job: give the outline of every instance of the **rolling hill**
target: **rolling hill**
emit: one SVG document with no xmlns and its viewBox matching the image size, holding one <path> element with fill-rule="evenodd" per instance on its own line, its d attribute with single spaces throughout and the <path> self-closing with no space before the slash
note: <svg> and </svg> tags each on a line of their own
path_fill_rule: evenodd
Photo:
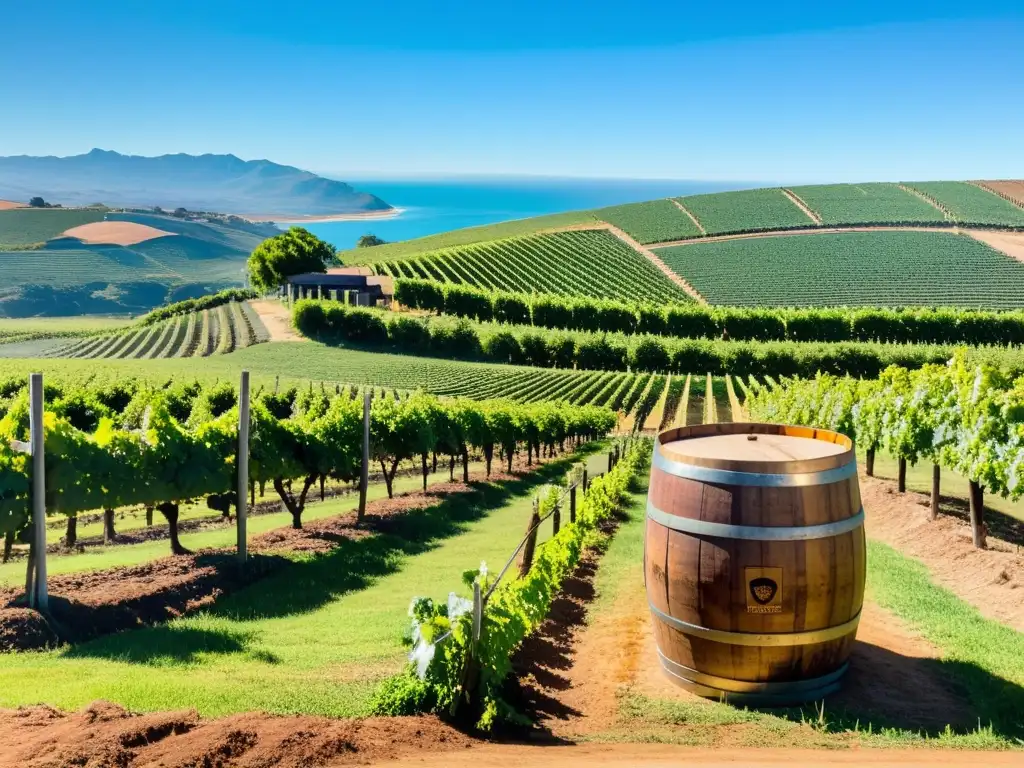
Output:
<svg viewBox="0 0 1024 768">
<path fill-rule="evenodd" d="M 0 317 L 61 316 L 84 314 L 138 314 L 165 303 L 194 297 L 243 284 L 246 257 L 273 229 L 260 230 L 245 222 L 233 227 L 228 219 L 213 221 L 188 221 L 160 215 L 109 212 L 99 209 L 22 209 L 0 211 Z"/>
<path fill-rule="evenodd" d="M 1024 306 L 1024 183 L 1012 182 L 937 182 L 842 184 L 757 189 L 679 197 L 529 219 L 455 231 L 409 241 L 342 252 L 346 264 L 370 264 L 378 273 L 519 292 L 662 301 L 692 298 L 711 304 L 754 306 L 940 306 L 1006 309 Z"/>
<path fill-rule="evenodd" d="M 392 206 L 373 195 L 357 191 L 347 184 L 292 167 L 265 160 L 244 161 L 233 155 L 200 155 L 175 154 L 152 157 L 123 155 L 113 151 L 94 149 L 87 154 L 65 157 L 44 157 L 22 156 L 0 157 L 0 199 L 27 201 L 35 195 L 66 206 L 85 206 L 100 201 L 113 206 L 183 208 L 255 215 L 335 214 L 386 211 Z"/>
</svg>

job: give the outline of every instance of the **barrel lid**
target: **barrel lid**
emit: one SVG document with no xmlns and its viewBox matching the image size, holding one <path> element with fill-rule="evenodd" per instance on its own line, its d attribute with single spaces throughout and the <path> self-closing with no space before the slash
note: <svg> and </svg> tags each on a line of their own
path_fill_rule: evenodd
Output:
<svg viewBox="0 0 1024 768">
<path fill-rule="evenodd" d="M 781 473 L 815 471 L 837 467 L 854 460 L 851 440 L 840 433 L 797 426 L 730 422 L 673 429 L 659 434 L 659 451 L 668 459 L 686 464 L 739 471 Z"/>
</svg>

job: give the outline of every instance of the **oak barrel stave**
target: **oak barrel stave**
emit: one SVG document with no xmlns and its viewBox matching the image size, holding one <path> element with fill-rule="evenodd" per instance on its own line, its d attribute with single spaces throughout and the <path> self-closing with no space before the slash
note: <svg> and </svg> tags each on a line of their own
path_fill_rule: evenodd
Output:
<svg viewBox="0 0 1024 768">
<path fill-rule="evenodd" d="M 781 703 L 819 697 L 837 688 L 855 637 L 864 591 L 865 550 L 859 491 L 851 442 L 842 435 L 822 430 L 774 425 L 726 423 L 668 430 L 660 436 L 655 451 L 684 473 L 694 472 L 705 479 L 675 476 L 656 457 L 649 494 L 645 541 L 645 577 L 662 667 L 679 683 L 703 695 Z M 782 580 L 767 609 L 752 602 L 752 581 L 759 576 Z M 707 471 L 725 470 L 736 483 L 709 483 Z M 757 537 L 790 536 L 797 530 L 809 540 L 767 540 Z M 781 485 L 756 485 L 758 473 Z M 746 434 L 764 435 L 760 443 L 746 440 Z M 658 521 L 665 520 L 691 530 L 673 529 Z M 687 455 L 688 446 L 701 447 L 697 455 Z"/>
</svg>

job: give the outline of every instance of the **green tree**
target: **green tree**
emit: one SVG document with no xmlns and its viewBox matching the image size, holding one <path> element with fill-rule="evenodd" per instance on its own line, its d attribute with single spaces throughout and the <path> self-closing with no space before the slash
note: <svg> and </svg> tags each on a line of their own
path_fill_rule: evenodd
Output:
<svg viewBox="0 0 1024 768">
<path fill-rule="evenodd" d="M 386 241 L 369 232 L 368 234 L 361 236 L 357 242 L 356 247 L 362 248 L 387 244 Z"/>
<path fill-rule="evenodd" d="M 327 266 L 338 263 L 336 248 L 328 243 L 318 238 L 304 228 L 292 226 L 288 231 L 265 240 L 251 254 L 248 261 L 248 270 L 252 285 L 259 290 L 268 290 L 276 288 L 284 282 L 287 277 L 298 274 L 313 272 L 325 272 Z"/>
<path fill-rule="evenodd" d="M 35 208 L 42 208 L 47 207 L 43 197 L 36 197 L 32 197 L 29 202 L 29 206 Z"/>
</svg>

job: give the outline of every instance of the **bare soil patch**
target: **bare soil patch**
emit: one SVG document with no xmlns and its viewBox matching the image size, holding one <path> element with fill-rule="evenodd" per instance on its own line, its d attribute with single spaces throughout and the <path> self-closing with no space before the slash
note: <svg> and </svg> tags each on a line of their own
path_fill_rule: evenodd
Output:
<svg viewBox="0 0 1024 768">
<path fill-rule="evenodd" d="M 1019 206 L 1024 207 L 1024 180 L 1004 180 L 1000 181 L 983 181 L 977 182 L 979 185 L 1005 198 Z"/>
<path fill-rule="evenodd" d="M 365 764 L 417 754 L 434 754 L 464 749 L 474 743 L 469 737 L 432 717 L 372 718 L 355 721 L 304 716 L 276 716 L 254 713 L 204 720 L 193 711 L 134 715 L 116 705 L 100 701 L 79 712 L 66 714 L 45 706 L 0 711 L 0 732 L 4 737 L 4 748 L 0 753 L 0 767 L 43 768 L 63 766 L 117 767 L 158 766 L 181 768 L 196 766 L 221 766 L 296 768 Z"/>
<path fill-rule="evenodd" d="M 87 244 L 106 244 L 127 246 L 166 236 L 172 236 L 176 234 L 133 222 L 113 221 L 104 221 L 91 223 L 71 228 L 62 233 L 64 237 L 76 238 Z"/>
<path fill-rule="evenodd" d="M 310 341 L 307 337 L 303 336 L 297 332 L 292 324 L 290 311 L 281 301 L 271 299 L 251 300 L 250 304 L 257 314 L 269 333 L 271 342 L 294 341 Z"/>
<path fill-rule="evenodd" d="M 21 203 L 10 201 L 4 200 L 0 200 L 0 211 L 4 210 L 8 210 L 20 208 L 27 207 L 26 205 Z"/>
<path fill-rule="evenodd" d="M 881 541 L 923 562 L 928 568 L 933 580 L 973 605 L 985 616 L 1024 632 L 1024 548 L 992 534 L 1001 534 L 1015 539 L 1013 520 L 1008 522 L 1004 530 L 994 531 L 997 518 L 990 510 L 988 549 L 980 550 L 973 546 L 970 528 L 963 516 L 965 512 L 945 504 L 938 520 L 930 521 L 930 501 L 928 495 L 911 492 L 898 494 L 893 483 L 861 475 L 860 481 L 868 536 Z"/>
<path fill-rule="evenodd" d="M 966 232 L 973 238 L 1019 261 L 1024 262 L 1024 233 L 977 231 L 970 230 Z"/>
</svg>

